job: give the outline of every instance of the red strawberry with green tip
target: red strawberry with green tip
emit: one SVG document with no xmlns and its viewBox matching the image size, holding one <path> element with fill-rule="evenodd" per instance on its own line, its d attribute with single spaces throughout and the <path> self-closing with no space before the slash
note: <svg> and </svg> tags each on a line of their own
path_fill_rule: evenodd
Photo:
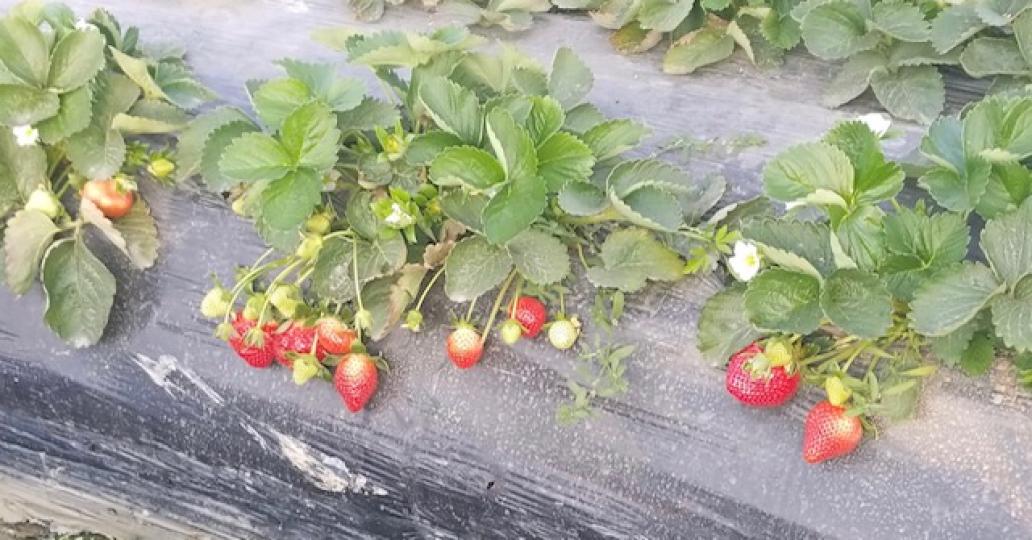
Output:
<svg viewBox="0 0 1032 540">
<path fill-rule="evenodd" d="M 540 332 L 542 328 L 547 321 L 547 310 L 545 306 L 541 301 L 534 297 L 526 296 L 520 296 L 516 301 L 513 308 L 512 317 L 522 326 L 524 336 L 531 338 L 535 338 Z"/>
<path fill-rule="evenodd" d="M 862 425 L 858 417 L 846 415 L 846 408 L 834 406 L 826 400 L 815 405 L 807 415 L 804 426 L 803 451 L 803 457 L 806 462 L 813 464 L 843 456 L 850 453 L 858 447 L 863 435 Z"/>
<path fill-rule="evenodd" d="M 478 363 L 483 351 L 483 345 L 480 335 L 474 326 L 467 322 L 458 322 L 446 340 L 446 351 L 453 364 L 460 369 L 467 369 Z"/>
<path fill-rule="evenodd" d="M 797 392 L 801 378 L 798 372 L 790 374 L 781 366 L 772 367 L 758 344 L 754 342 L 731 356 L 726 375 L 726 389 L 734 397 L 743 404 L 755 407 L 777 407 L 789 401 Z"/>
<path fill-rule="evenodd" d="M 249 332 L 256 327 L 256 321 L 245 318 L 241 312 L 237 312 L 232 322 L 233 331 L 228 338 L 228 343 L 238 356 L 251 366 L 257 368 L 266 368 L 271 365 L 275 357 L 275 345 L 273 339 L 273 333 L 276 328 L 276 324 L 269 322 L 262 326 L 262 339 L 260 345 L 249 343 L 246 338 Z"/>
<path fill-rule="evenodd" d="M 333 379 L 334 385 L 349 411 L 356 413 L 361 411 L 376 392 L 378 385 L 378 372 L 375 362 L 365 353 L 350 353 L 337 365 Z"/>
</svg>

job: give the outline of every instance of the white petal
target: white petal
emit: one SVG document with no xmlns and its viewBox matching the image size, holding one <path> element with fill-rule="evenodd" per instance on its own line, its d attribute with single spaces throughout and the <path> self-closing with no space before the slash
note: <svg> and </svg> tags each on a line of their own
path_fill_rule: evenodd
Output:
<svg viewBox="0 0 1032 540">
<path fill-rule="evenodd" d="M 885 135 L 891 126 L 892 122 L 891 117 L 882 113 L 871 113 L 857 117 L 857 120 L 863 123 L 874 133 L 880 137 Z"/>
</svg>

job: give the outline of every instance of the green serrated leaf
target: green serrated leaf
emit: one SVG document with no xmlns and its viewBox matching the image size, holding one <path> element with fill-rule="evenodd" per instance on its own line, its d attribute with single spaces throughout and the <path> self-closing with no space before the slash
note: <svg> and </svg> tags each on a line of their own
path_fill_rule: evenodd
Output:
<svg viewBox="0 0 1032 540">
<path fill-rule="evenodd" d="M 805 143 L 792 147 L 781 153 L 765 167 L 763 174 L 765 193 L 773 199 L 789 202 L 804 198 L 820 189 L 828 190 L 845 198 L 850 197 L 854 189 L 854 169 L 847 155 L 840 150 L 826 143 Z"/>
<path fill-rule="evenodd" d="M 476 146 L 481 142 L 484 121 L 482 109 L 476 96 L 473 92 L 443 77 L 430 77 L 423 81 L 419 88 L 419 100 L 439 128 L 455 135 L 468 144 Z"/>
<path fill-rule="evenodd" d="M 41 259 L 55 236 L 59 231 L 50 218 L 41 212 L 34 210 L 21 210 L 8 220 L 6 227 L 4 249 L 5 274 L 8 285 L 12 292 L 19 295 L 25 293 L 31 286 L 39 270 Z"/>
<path fill-rule="evenodd" d="M 600 162 L 617 156 L 638 146 L 645 137 L 649 135 L 650 131 L 648 127 L 629 120 L 624 119 L 620 120 L 610 120 L 597 124 L 585 132 L 581 139 L 592 151 Z"/>
<path fill-rule="evenodd" d="M 871 86 L 880 103 L 894 116 L 929 124 L 940 114 L 945 102 L 945 89 L 942 77 L 935 66 L 917 66 L 915 67 L 902 67 L 894 72 L 881 69 L 876 70 L 871 76 Z"/>
<path fill-rule="evenodd" d="M 865 92 L 869 86 L 872 75 L 876 69 L 882 68 L 887 64 L 887 60 L 881 53 L 872 51 L 865 51 L 852 56 L 848 59 L 833 79 L 825 89 L 822 99 L 824 105 L 830 107 L 837 107 L 855 99 Z"/>
<path fill-rule="evenodd" d="M 819 302 L 820 290 L 820 281 L 811 275 L 773 267 L 761 273 L 748 283 L 748 287 L 745 293 L 745 307 L 750 322 L 761 330 L 808 334 L 819 326 L 822 314 Z"/>
<path fill-rule="evenodd" d="M 1014 289 L 1017 283 L 1032 272 L 1032 202 L 1027 201 L 1017 211 L 988 222 L 982 230 L 980 246 L 994 271 L 1007 285 L 1009 289 Z"/>
<path fill-rule="evenodd" d="M 42 88 L 46 82 L 49 69 L 49 49 L 46 38 L 37 26 L 25 18 L 15 15 L 0 19 L 0 64 L 3 64 L 7 71 L 26 85 Z"/>
<path fill-rule="evenodd" d="M 79 132 L 89 126 L 92 115 L 92 91 L 90 85 L 82 85 L 77 89 L 61 95 L 59 109 L 57 114 L 36 124 L 42 141 L 47 144 L 55 144 L 66 138 Z"/>
<path fill-rule="evenodd" d="M 544 210 L 547 204 L 547 191 L 543 180 L 537 176 L 515 178 L 492 198 L 484 208 L 482 216 L 484 234 L 492 244 L 505 244 L 530 227 L 530 226 Z"/>
<path fill-rule="evenodd" d="M 802 37 L 809 52 L 818 57 L 827 60 L 843 59 L 862 51 L 869 50 L 877 44 L 880 36 L 875 33 L 868 33 L 866 26 L 866 21 L 857 4 L 843 0 L 834 0 L 820 5 L 810 10 L 801 22 Z"/>
<path fill-rule="evenodd" d="M 717 293 L 708 299 L 701 310 L 698 325 L 698 348 L 703 357 L 711 362 L 725 362 L 733 354 L 761 336 L 760 332 L 749 322 L 745 305 L 745 285 L 736 285 Z"/>
<path fill-rule="evenodd" d="M 389 103 L 368 96 L 363 98 L 360 104 L 348 110 L 337 113 L 338 123 L 338 128 L 343 131 L 352 130 L 358 130 L 363 131 L 370 130 L 378 126 L 391 126 L 400 120 L 400 113 L 396 107 Z"/>
<path fill-rule="evenodd" d="M 594 154 L 590 148 L 575 136 L 565 132 L 557 132 L 542 142 L 537 149 L 538 173 L 544 180 L 550 192 L 558 192 L 569 182 L 584 182 L 588 181 L 592 173 L 595 162 Z"/>
<path fill-rule="evenodd" d="M 942 11 L 932 22 L 932 27 L 930 35 L 932 43 L 936 50 L 941 53 L 946 53 L 958 46 L 983 29 L 985 26 L 975 9 L 972 3 L 962 3 L 950 6 Z"/>
<path fill-rule="evenodd" d="M 842 269 L 836 271 L 826 280 L 820 296 L 820 305 L 827 317 L 834 323 L 850 334 L 869 339 L 877 339 L 886 332 L 892 321 L 892 296 L 875 274 L 853 269 Z"/>
<path fill-rule="evenodd" d="M 778 220 L 768 218 L 745 221 L 742 225 L 742 234 L 746 238 L 760 244 L 764 257 L 773 263 L 791 270 L 804 273 L 820 279 L 831 274 L 836 268 L 834 253 L 830 244 L 831 232 L 827 225 L 809 222 Z"/>
<path fill-rule="evenodd" d="M 692 32 L 679 39 L 667 52 L 663 60 L 663 72 L 670 74 L 685 74 L 692 73 L 701 67 L 721 61 L 731 56 L 734 51 L 735 41 L 724 29 L 708 27 Z"/>
<path fill-rule="evenodd" d="M 330 170 L 336 163 L 341 133 L 336 127 L 336 119 L 328 108 L 320 102 L 313 102 L 295 110 L 284 119 L 280 133 L 282 147 L 286 150 L 295 166 L 309 168 L 321 175 Z"/>
<path fill-rule="evenodd" d="M 60 101 L 56 94 L 38 89 L 19 85 L 5 84 L 0 84 L 0 124 L 8 126 L 28 125 L 33 124 L 51 117 L 59 113 Z"/>
<path fill-rule="evenodd" d="M 570 272 L 570 257 L 566 246 L 556 237 L 542 230 L 531 228 L 521 233 L 508 242 L 505 247 L 514 264 L 517 271 L 527 280 L 538 285 L 549 285 L 562 281 Z"/>
<path fill-rule="evenodd" d="M 972 319 L 995 297 L 1005 290 L 1006 284 L 999 281 L 990 268 L 979 263 L 964 263 L 943 271 L 922 284 L 916 291 L 911 306 L 910 318 L 913 328 L 918 332 L 927 336 L 944 336 L 956 330 Z"/>
<path fill-rule="evenodd" d="M 43 287 L 46 297 L 45 322 L 60 338 L 77 348 L 94 344 L 101 338 L 113 303 L 115 291 L 115 278 L 99 259 L 90 252 L 81 238 L 69 238 L 54 243 L 46 253 L 43 261 L 42 274 Z"/>
<path fill-rule="evenodd" d="M 219 169 L 224 176 L 237 180 L 249 182 L 280 179 L 291 169 L 294 158 L 280 142 L 269 136 L 262 133 L 245 133 L 232 141 L 225 149 L 219 159 Z"/>
<path fill-rule="evenodd" d="M 1006 345 L 1019 351 L 1027 351 L 1032 350 L 1032 278 L 1025 276 L 1014 287 L 1012 293 L 995 299 L 991 307 L 993 324 L 997 333 Z"/>
<path fill-rule="evenodd" d="M 928 41 L 930 33 L 930 25 L 919 7 L 901 0 L 879 2 L 873 6 L 872 12 L 873 18 L 871 24 L 874 28 L 893 38 L 906 42 L 920 43 Z"/>
<path fill-rule="evenodd" d="M 273 181 L 262 191 L 260 217 L 263 223 L 274 229 L 283 230 L 294 230 L 304 223 L 313 210 L 321 201 L 322 178 L 314 171 L 306 168 L 301 168 Z"/>
<path fill-rule="evenodd" d="M 551 73 L 548 82 L 548 94 L 562 105 L 564 109 L 570 109 L 579 104 L 591 90 L 594 80 L 590 70 L 572 50 L 566 47 L 561 47 L 557 51 L 553 60 Z"/>
<path fill-rule="evenodd" d="M 273 130 L 278 130 L 286 118 L 297 109 L 313 99 L 310 88 L 300 80 L 290 77 L 271 80 L 262 84 L 252 95 L 252 101 L 255 109 L 260 119 Z"/>
<path fill-rule="evenodd" d="M 603 265 L 590 268 L 587 274 L 589 280 L 597 287 L 615 288 L 625 292 L 633 292 L 642 289 L 648 280 L 661 281 L 673 281 L 682 277 L 683 262 L 676 253 L 661 243 L 649 232 L 643 229 L 627 228 L 612 232 L 603 243 L 599 254 Z"/>
<path fill-rule="evenodd" d="M 57 43 L 51 55 L 47 86 L 55 90 L 59 93 L 65 93 L 83 86 L 99 72 L 105 65 L 104 40 L 100 33 L 91 31 L 71 31 L 63 36 Z"/>
<path fill-rule="evenodd" d="M 464 239 L 456 244 L 445 263 L 445 291 L 449 299 L 455 302 L 471 301 L 500 284 L 511 271 L 513 264 L 509 256 L 503 248 L 491 245 L 480 236 L 472 236 Z"/>
<path fill-rule="evenodd" d="M 445 150 L 434 158 L 429 170 L 430 181 L 441 187 L 462 186 L 474 191 L 480 191 L 487 190 L 505 181 L 505 172 L 502 167 L 494 157 L 485 151 L 471 146 L 453 146 Z"/>
<path fill-rule="evenodd" d="M 970 76 L 978 78 L 999 75 L 1027 75 L 1031 70 L 1021 52 L 1016 41 L 1012 38 L 1001 38 L 981 37 L 973 40 L 965 47 L 960 57 L 960 63 L 963 68 Z"/>
<path fill-rule="evenodd" d="M 995 357 L 995 338 L 986 332 L 978 332 L 971 339 L 968 346 L 961 355 L 959 366 L 970 376 L 979 376 L 987 373 Z"/>
</svg>

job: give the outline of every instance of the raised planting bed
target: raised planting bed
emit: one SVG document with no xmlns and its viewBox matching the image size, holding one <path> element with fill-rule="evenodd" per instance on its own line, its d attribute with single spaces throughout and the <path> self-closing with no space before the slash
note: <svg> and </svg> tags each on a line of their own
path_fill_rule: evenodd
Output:
<svg viewBox="0 0 1032 540">
<path fill-rule="evenodd" d="M 943 368 L 926 380 L 915 418 L 883 426 L 878 435 L 844 458 L 813 466 L 800 459 L 801 424 L 824 390 L 809 385 L 786 407 L 768 410 L 746 408 L 726 395 L 724 370 L 698 353 L 696 327 L 703 304 L 727 282 L 722 270 L 630 293 L 612 340 L 637 346 L 626 362 L 627 393 L 594 399 L 591 417 L 569 424 L 557 422 L 557 410 L 572 399 L 566 383 L 578 365 L 575 353 L 557 351 L 541 338 L 509 347 L 492 338 L 475 369 L 455 370 L 443 345 L 456 306 L 439 293 L 427 296 L 422 333 L 396 331 L 370 346 L 391 363 L 372 400 L 359 415 L 346 411 L 332 386 L 313 381 L 298 388 L 285 369 L 248 370 L 197 310 L 215 272 L 225 279 L 267 249 L 252 225 L 233 213 L 227 201 L 190 180 L 176 190 L 140 183 L 161 238 L 157 261 L 144 273 L 97 237 L 89 241 L 117 278 L 117 291 L 104 336 L 91 348 L 72 349 L 43 325 L 44 297 L 37 286 L 21 297 L 0 293 L 0 522 L 31 519 L 123 537 L 313 538 L 374 536 L 517 537 L 1023 538 L 1032 533 L 1029 395 L 1016 384 L 1012 363 L 1001 360 L 980 378 Z M 821 88 L 834 73 L 832 65 L 795 53 L 779 69 L 759 70 L 739 56 L 686 78 L 658 74 L 659 51 L 631 58 L 612 54 L 607 32 L 583 16 L 539 16 L 531 32 L 503 36 L 547 66 L 560 46 L 571 48 L 595 74 L 589 99 L 607 116 L 633 119 L 653 129 L 639 157 L 681 140 L 662 156 L 700 179 L 717 172 L 728 181 L 724 204 L 761 194 L 763 167 L 791 145 L 817 140 L 838 121 L 876 109 L 868 96 L 839 111 L 819 106 Z M 334 1 L 125 1 L 103 3 L 125 24 L 139 26 L 144 41 L 182 43 L 197 79 L 230 104 L 250 112 L 244 82 L 283 76 L 275 61 L 286 57 L 338 63 L 340 74 L 361 79 L 373 94 L 381 91 L 370 71 L 311 39 L 312 30 L 354 23 L 345 3 Z M 448 19 L 405 7 L 389 10 L 381 22 L 359 28 L 423 31 Z M 901 136 L 884 143 L 887 156 L 901 160 L 915 153 L 926 127 L 897 121 Z M 571 281 L 567 309 L 589 319 L 595 289 L 584 279 Z M 980 97 L 985 87 L 961 78 L 946 91 L 949 113 Z M 75 0 L 67 3 L 80 14 L 98 6 Z M 910 200 L 923 193 L 910 185 L 900 198 Z M 483 321 L 490 301 L 482 300 L 477 312 Z M 746 145 L 758 135 L 766 144 Z"/>
</svg>

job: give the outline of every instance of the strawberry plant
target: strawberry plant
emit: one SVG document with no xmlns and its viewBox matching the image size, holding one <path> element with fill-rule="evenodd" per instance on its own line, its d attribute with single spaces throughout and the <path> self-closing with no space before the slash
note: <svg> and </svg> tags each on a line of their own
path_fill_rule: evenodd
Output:
<svg viewBox="0 0 1032 540">
<path fill-rule="evenodd" d="M 434 8 L 463 24 L 488 27 L 497 26 L 507 31 L 521 31 L 530 28 L 535 13 L 546 12 L 553 8 L 550 0 L 511 0 L 507 1 L 491 0 L 422 0 L 421 4 L 425 8 Z M 386 5 L 401 5 L 405 0 L 347 0 L 356 18 L 361 21 L 376 21 L 383 17 Z"/>
<path fill-rule="evenodd" d="M 387 102 L 365 95 L 358 81 L 338 77 L 331 66 L 284 60 L 285 77 L 248 84 L 256 119 L 229 107 L 198 117 L 182 135 L 181 174 L 199 173 L 210 188 L 228 194 L 235 209 L 254 220 L 259 232 L 273 247 L 261 260 L 242 270 L 231 288 L 216 287 L 207 314 L 223 319 L 217 334 L 229 340 L 241 339 L 232 323 L 238 312 L 255 323 L 242 338 L 254 348 L 292 327 L 332 313 L 356 332 L 356 342 L 381 339 L 399 325 L 416 332 L 424 327 L 422 305 L 437 283 L 451 302 L 465 304 L 466 313 L 442 347 L 459 368 L 476 365 L 500 315 L 502 335 L 508 344 L 547 331 L 559 350 L 573 347 L 580 333 L 578 318 L 565 313 L 565 285 L 579 265 L 589 281 L 607 296 L 640 290 L 650 281 L 675 281 L 687 273 L 707 271 L 729 252 L 736 235 L 729 228 L 742 213 L 730 207 L 704 223 L 701 219 L 723 195 L 724 183 L 719 177 L 696 183 L 678 168 L 657 159 L 625 159 L 621 155 L 637 146 L 649 131 L 635 121 L 607 118 L 585 99 L 593 80 L 589 69 L 568 49 L 559 49 L 549 70 L 510 47 L 494 55 L 474 50 L 481 40 L 463 29 L 445 28 L 428 34 L 319 32 L 318 38 L 343 52 L 351 63 L 371 67 L 387 92 Z M 332 355 L 309 364 L 311 374 L 329 380 L 329 366 L 341 359 Z M 493 293 L 483 323 L 476 316 L 477 299 Z M 278 327 L 269 335 L 257 329 L 270 322 Z M 560 308 L 550 322 L 547 302 Z"/>
<path fill-rule="evenodd" d="M 137 180 L 152 179 L 164 184 L 175 167 L 168 149 L 151 147 L 139 136 L 170 134 L 188 123 L 187 111 L 209 99 L 210 92 L 194 80 L 179 49 L 148 50 L 139 43 L 137 28 L 123 29 L 112 15 L 100 9 L 81 20 L 66 5 L 29 2 L 14 6 L 0 22 L 0 209 L 3 276 L 12 293 L 24 295 L 39 278 L 46 298 L 45 323 L 64 341 L 76 347 L 91 345 L 102 336 L 116 292 L 116 278 L 86 244 L 87 231 L 92 229 L 122 252 L 137 269 L 153 266 L 158 248 L 156 229 L 149 207 L 137 190 Z"/>
<path fill-rule="evenodd" d="M 754 218 L 741 225 L 742 240 L 726 263 L 739 282 L 713 296 L 705 305 L 699 323 L 699 348 L 710 359 L 730 359 L 727 377 L 728 392 L 749 405 L 779 404 L 792 397 L 791 375 L 825 390 L 829 403 L 814 410 L 807 422 L 805 458 L 816 463 L 854 449 L 860 422 L 873 431 L 876 418 L 896 419 L 908 416 L 916 405 L 922 379 L 936 370 L 928 355 L 973 374 L 985 373 L 994 358 L 997 342 L 1024 354 L 1032 347 L 1028 332 L 1025 283 L 1032 261 L 1023 259 L 1032 247 L 1023 245 L 1032 229 L 1032 204 L 1002 188 L 995 202 L 983 206 L 998 215 L 982 231 L 980 246 L 988 264 L 966 261 L 971 234 L 966 215 L 980 202 L 976 195 L 947 208 L 966 212 L 931 211 L 922 200 L 907 208 L 895 199 L 905 180 L 901 166 L 884 158 L 878 134 L 862 121 L 838 123 L 821 141 L 791 147 L 766 165 L 763 177 L 766 196 L 785 203 L 790 212 L 784 218 Z M 1019 186 L 1022 182 L 1007 175 L 1020 168 L 1020 119 L 1020 101 L 988 97 L 961 119 L 944 117 L 932 126 L 922 148 L 936 163 L 921 181 L 941 203 L 979 193 L 971 185 L 985 186 L 988 174 L 1006 178 L 1000 185 Z M 984 167 L 981 183 L 970 174 L 978 165 L 956 172 L 966 159 Z M 946 181 L 928 180 L 928 175 L 944 177 L 954 173 L 955 190 L 947 196 Z M 1017 156 L 995 168 L 986 159 L 1008 155 L 1008 148 Z"/>
</svg>

